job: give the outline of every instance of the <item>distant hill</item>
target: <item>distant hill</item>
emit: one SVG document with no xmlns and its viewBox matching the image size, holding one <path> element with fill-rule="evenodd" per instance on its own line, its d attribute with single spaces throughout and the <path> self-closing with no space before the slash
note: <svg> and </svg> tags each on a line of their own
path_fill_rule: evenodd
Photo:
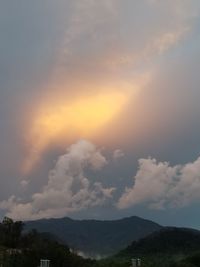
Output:
<svg viewBox="0 0 200 267">
<path fill-rule="evenodd" d="M 158 224 L 148 220 L 147 220 L 135 216 L 131 217 L 113 221 L 84 220 L 74 220 L 67 217 L 59 219 L 46 219 L 35 221 L 30 221 L 25 223 L 25 227 L 26 231 L 28 230 L 35 229 L 40 232 L 48 232 L 56 236 L 59 240 L 68 245 L 75 250 L 85 254 L 87 256 L 94 257 L 101 256 L 105 256 L 114 254 L 126 247 L 134 241 L 142 238 L 150 234 L 155 231 L 159 230 L 163 227 Z"/>
<path fill-rule="evenodd" d="M 134 242 L 124 250 L 117 255 L 121 256 L 125 256 L 136 257 L 148 255 L 153 254 L 153 255 L 165 253 L 170 254 L 175 254 L 180 253 L 187 254 L 196 250 L 200 250 L 200 231 L 192 229 L 185 228 L 169 227 L 165 227 L 158 231 L 153 233 L 148 236 L 144 238 Z"/>
<path fill-rule="evenodd" d="M 186 228 L 168 227 L 164 227 L 158 231 L 153 233 L 148 236 L 137 241 L 132 242 L 132 244 L 125 249 L 115 255 L 100 262 L 98 267 L 108 267 L 112 266 L 119 267 L 126 267 L 131 265 L 131 258 L 140 258 L 142 261 L 142 267 L 200 267 L 200 231 L 195 230 Z"/>
</svg>

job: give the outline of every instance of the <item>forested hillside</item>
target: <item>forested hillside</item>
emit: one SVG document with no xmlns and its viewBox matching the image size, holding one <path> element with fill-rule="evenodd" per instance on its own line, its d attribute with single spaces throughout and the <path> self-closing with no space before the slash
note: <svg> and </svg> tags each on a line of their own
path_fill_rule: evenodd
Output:
<svg viewBox="0 0 200 267">
<path fill-rule="evenodd" d="M 63 245 L 57 237 L 48 232 L 42 233 L 38 233 L 37 230 L 23 231 L 24 223 L 19 221 L 15 222 L 11 219 L 6 217 L 0 224 L 0 266 L 7 267 L 36 267 L 39 265 L 40 259 L 49 259 L 51 263 L 50 267 L 131 267 L 131 258 L 140 258 L 142 263 L 142 267 L 200 267 L 200 231 L 191 229 L 171 227 L 165 227 L 137 241 L 133 241 L 127 248 L 119 252 L 114 256 L 99 260 L 84 259 L 71 251 L 67 245 Z"/>
<path fill-rule="evenodd" d="M 70 252 L 69 248 L 65 245 L 58 243 L 51 234 L 41 234 L 34 230 L 30 231 L 25 234 L 22 233 L 23 227 L 23 223 L 19 221 L 15 222 L 9 218 L 5 218 L 0 224 L 0 266 L 7 267 L 36 267 L 39 265 L 40 259 L 49 259 L 51 262 L 51 267 L 76 267 L 74 266 L 90 267 L 94 265 L 94 261 L 90 260 L 85 260 L 78 256 Z"/>
<path fill-rule="evenodd" d="M 142 261 L 142 267 L 199 267 L 200 265 L 200 231 L 195 230 L 191 229 L 171 227 L 166 227 L 138 241 L 134 241 L 131 245 L 117 254 L 113 257 L 99 262 L 99 265 L 108 267 L 111 266 L 120 267 L 124 267 L 129 266 L 132 258 L 140 258 Z"/>
<path fill-rule="evenodd" d="M 148 235 L 153 232 L 158 230 L 162 228 L 161 226 L 154 222 L 147 220 L 134 216 L 131 217 L 113 221 L 84 220 L 73 220 L 69 218 L 52 219 L 48 219 L 40 220 L 36 221 L 26 222 L 25 229 L 29 230 L 36 229 L 40 232 L 49 232 L 56 236 L 59 240 L 68 245 L 75 250 L 83 252 L 84 254 L 92 257 L 97 255 L 106 256 L 114 254 L 123 249 L 132 243 L 133 241 L 138 240 Z"/>
</svg>

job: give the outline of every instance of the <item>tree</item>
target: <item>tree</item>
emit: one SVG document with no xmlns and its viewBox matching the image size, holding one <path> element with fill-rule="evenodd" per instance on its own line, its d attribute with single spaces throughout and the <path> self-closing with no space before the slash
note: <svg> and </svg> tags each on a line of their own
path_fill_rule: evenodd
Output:
<svg viewBox="0 0 200 267">
<path fill-rule="evenodd" d="M 0 228 L 2 242 L 2 246 L 3 245 L 10 248 L 16 248 L 19 244 L 20 241 L 23 228 L 23 222 L 19 221 L 14 222 L 11 218 L 5 217 L 2 222 Z"/>
</svg>

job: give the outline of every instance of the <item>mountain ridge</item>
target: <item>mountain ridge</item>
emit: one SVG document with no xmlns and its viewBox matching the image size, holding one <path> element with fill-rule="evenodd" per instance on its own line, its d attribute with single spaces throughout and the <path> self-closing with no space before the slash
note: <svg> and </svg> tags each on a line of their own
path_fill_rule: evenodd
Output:
<svg viewBox="0 0 200 267">
<path fill-rule="evenodd" d="M 33 229 L 35 229 L 40 232 L 49 232 L 54 235 L 65 244 L 69 245 L 73 249 L 76 251 L 80 251 L 88 257 L 105 256 L 113 255 L 114 254 L 131 244 L 134 240 L 138 240 L 162 228 L 162 226 L 152 221 L 135 216 L 133 216 L 115 220 L 106 220 L 86 219 L 76 220 L 69 217 L 60 218 L 42 219 L 34 221 L 29 221 L 25 222 L 25 230 L 27 231 Z"/>
<path fill-rule="evenodd" d="M 159 230 L 137 241 L 133 241 L 131 245 L 117 254 L 116 256 L 123 256 L 137 257 L 141 255 L 145 255 L 167 253 L 173 254 L 177 253 L 185 253 L 189 251 L 194 251 L 198 249 L 200 250 L 200 231 L 195 229 L 180 227 L 164 227 Z"/>
<path fill-rule="evenodd" d="M 112 266 L 117 267 L 126 267 L 131 265 L 131 259 L 136 258 L 140 258 L 142 262 L 142 266 L 147 267 L 200 267 L 200 231 L 195 229 L 180 227 L 164 227 L 159 230 L 137 241 L 135 241 L 125 249 L 121 251 L 113 256 L 106 259 L 100 261 L 99 267 L 108 267 Z"/>
</svg>

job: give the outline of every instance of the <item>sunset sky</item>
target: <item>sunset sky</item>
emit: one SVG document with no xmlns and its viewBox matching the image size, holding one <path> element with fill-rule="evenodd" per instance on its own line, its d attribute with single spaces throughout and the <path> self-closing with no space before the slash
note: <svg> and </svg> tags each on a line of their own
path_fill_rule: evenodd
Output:
<svg viewBox="0 0 200 267">
<path fill-rule="evenodd" d="M 0 11 L 0 200 L 0 215 L 22 220 L 69 216 L 75 218 L 115 219 L 135 215 L 154 220 L 164 225 L 188 226 L 200 229 L 199 207 L 200 203 L 200 8 L 200 0 L 24 0 L 12 1 L 2 0 Z"/>
</svg>

